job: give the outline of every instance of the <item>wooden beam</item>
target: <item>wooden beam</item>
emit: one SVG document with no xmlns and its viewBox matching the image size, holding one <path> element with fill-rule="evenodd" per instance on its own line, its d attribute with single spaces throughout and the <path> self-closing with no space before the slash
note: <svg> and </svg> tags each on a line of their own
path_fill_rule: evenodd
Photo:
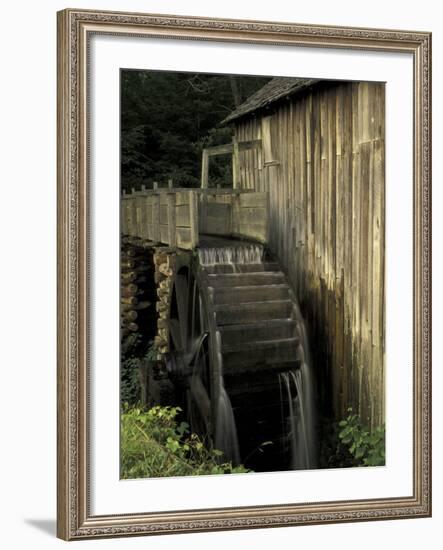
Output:
<svg viewBox="0 0 443 550">
<path fill-rule="evenodd" d="M 262 140 L 260 139 L 254 139 L 256 140 L 238 141 L 239 150 L 242 151 L 250 149 L 261 149 L 262 144 Z"/>
<path fill-rule="evenodd" d="M 233 144 L 232 166 L 233 174 L 233 188 L 236 189 L 240 187 L 240 167 L 239 150 L 239 146 L 238 141 L 234 141 Z"/>
<path fill-rule="evenodd" d="M 155 242 L 160 242 L 160 196 L 155 194 L 152 198 L 152 235 L 149 236 L 150 239 Z"/>
<path fill-rule="evenodd" d="M 208 186 L 208 175 L 209 161 L 207 149 L 203 149 L 202 154 L 202 161 L 201 182 L 201 187 L 203 188 L 207 188 Z"/>
<path fill-rule="evenodd" d="M 227 143 L 229 144 L 225 144 L 208 148 L 204 149 L 206 152 L 208 156 L 212 156 L 223 155 L 232 154 L 233 150 L 233 144 L 231 143 Z"/>
<path fill-rule="evenodd" d="M 191 243 L 192 248 L 197 247 L 199 239 L 198 202 L 198 196 L 196 192 L 192 191 L 190 193 L 189 209 L 190 215 Z"/>
<path fill-rule="evenodd" d="M 175 193 L 171 193 L 167 195 L 167 212 L 168 234 L 168 244 L 171 246 L 175 246 L 176 242 L 176 214 L 175 210 L 176 204 L 176 197 Z"/>
</svg>

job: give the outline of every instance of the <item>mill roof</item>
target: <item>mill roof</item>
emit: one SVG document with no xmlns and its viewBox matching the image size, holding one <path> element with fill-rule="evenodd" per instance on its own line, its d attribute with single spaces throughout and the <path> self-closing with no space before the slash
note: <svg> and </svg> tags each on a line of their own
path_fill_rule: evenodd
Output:
<svg viewBox="0 0 443 550">
<path fill-rule="evenodd" d="M 309 79 L 286 77 L 275 77 L 258 90 L 248 98 L 223 120 L 222 124 L 229 123 L 246 115 L 266 108 L 277 101 L 295 94 L 314 85 L 321 81 L 318 79 Z"/>
</svg>

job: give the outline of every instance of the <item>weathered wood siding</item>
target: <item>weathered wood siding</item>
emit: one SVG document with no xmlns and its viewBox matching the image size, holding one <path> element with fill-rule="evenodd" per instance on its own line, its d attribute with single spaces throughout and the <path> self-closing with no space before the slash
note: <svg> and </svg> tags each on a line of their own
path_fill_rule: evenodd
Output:
<svg viewBox="0 0 443 550">
<path fill-rule="evenodd" d="M 384 423 L 384 118 L 384 85 L 376 83 L 329 83 L 280 104 L 270 116 L 249 116 L 237 121 L 235 133 L 238 141 L 262 139 L 262 151 L 240 151 L 240 187 L 269 192 L 269 222 L 270 246 L 285 267 L 298 294 L 302 310 L 309 323 L 320 396 L 336 417 L 343 417 L 350 405 L 370 427 Z"/>
<path fill-rule="evenodd" d="M 144 191 L 123 195 L 121 202 L 121 230 L 123 235 L 128 235 L 149 241 L 158 242 L 185 249 L 192 249 L 198 245 L 198 221 L 197 217 L 198 199 L 196 192 L 188 190 L 165 192 Z"/>
<path fill-rule="evenodd" d="M 199 230 L 201 234 L 239 237 L 252 239 L 264 243 L 268 242 L 268 194 L 258 192 L 214 194 L 209 192 L 200 195 L 199 212 Z"/>
</svg>

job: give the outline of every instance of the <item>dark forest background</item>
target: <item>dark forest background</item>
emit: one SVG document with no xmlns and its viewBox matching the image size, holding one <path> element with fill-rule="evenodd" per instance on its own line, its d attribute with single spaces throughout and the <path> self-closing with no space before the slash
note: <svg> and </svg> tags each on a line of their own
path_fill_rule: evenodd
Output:
<svg viewBox="0 0 443 550">
<path fill-rule="evenodd" d="M 199 187 L 202 148 L 231 142 L 232 135 L 230 127 L 219 125 L 222 120 L 248 97 L 271 79 L 264 77 L 165 72 L 140 70 L 121 70 L 121 180 L 122 190 L 129 191 L 133 188 L 139 189 L 143 183 L 149 189 L 155 181 L 161 186 L 166 186 L 169 178 L 176 187 Z M 230 184 L 231 175 L 230 157 L 218 157 L 210 162 L 209 184 L 225 186 Z"/>
</svg>

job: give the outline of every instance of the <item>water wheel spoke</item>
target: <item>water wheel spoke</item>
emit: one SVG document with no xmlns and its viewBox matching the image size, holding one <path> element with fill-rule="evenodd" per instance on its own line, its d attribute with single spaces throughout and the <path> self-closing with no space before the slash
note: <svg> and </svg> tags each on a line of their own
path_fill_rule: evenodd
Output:
<svg viewBox="0 0 443 550">
<path fill-rule="evenodd" d="M 191 296 L 190 313 L 191 317 L 190 322 L 190 334 L 192 339 L 199 334 L 200 327 L 197 318 L 198 313 L 199 315 L 198 308 L 198 288 L 196 282 L 194 281 L 191 291 Z"/>
<path fill-rule="evenodd" d="M 178 321 L 181 333 L 181 341 L 183 344 L 187 343 L 188 325 L 189 297 L 188 279 L 186 275 L 178 274 L 175 283 L 175 292 L 177 309 Z"/>
<path fill-rule="evenodd" d="M 171 318 L 169 324 L 169 330 L 172 341 L 174 348 L 178 351 L 182 351 L 183 347 L 182 334 L 180 326 L 179 321 L 176 319 Z"/>
<path fill-rule="evenodd" d="M 206 333 L 201 334 L 197 337 L 190 340 L 188 347 L 189 351 L 188 357 L 188 364 L 193 364 L 199 371 L 198 366 L 201 362 L 201 357 L 204 352 L 204 347 L 205 341 L 208 337 L 208 333 L 204 332 Z"/>
</svg>

